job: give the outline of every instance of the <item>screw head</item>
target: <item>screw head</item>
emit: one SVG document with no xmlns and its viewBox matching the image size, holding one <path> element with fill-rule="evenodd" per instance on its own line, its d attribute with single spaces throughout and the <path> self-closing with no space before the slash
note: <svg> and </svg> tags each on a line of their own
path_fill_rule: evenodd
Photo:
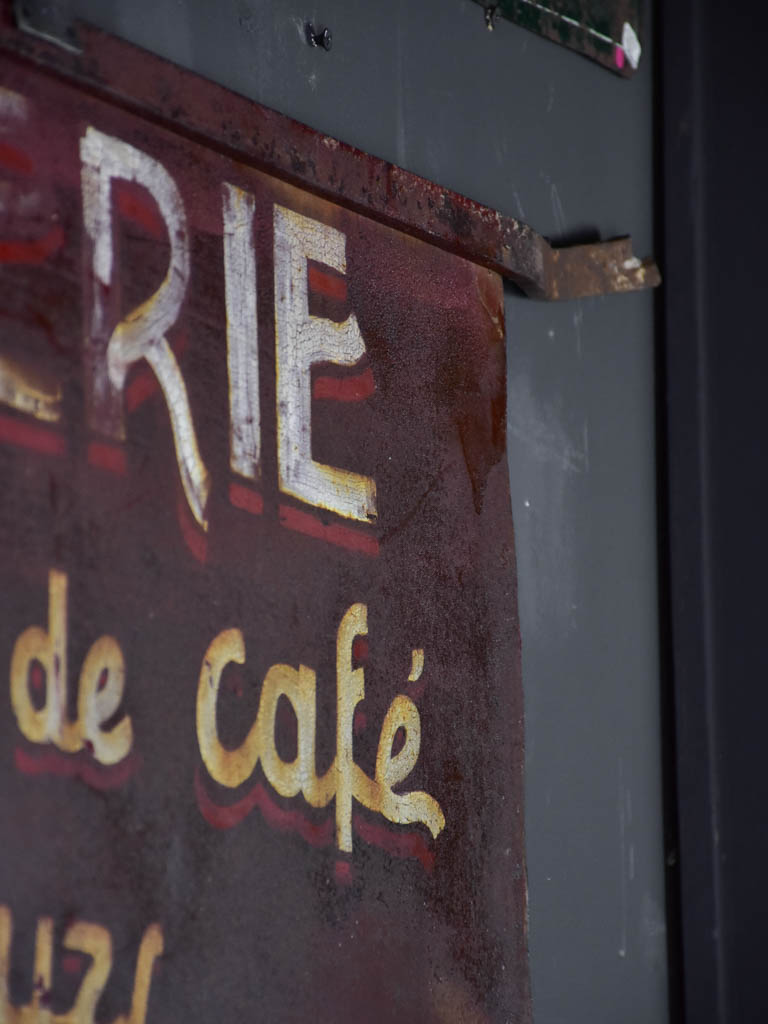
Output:
<svg viewBox="0 0 768 1024">
<path fill-rule="evenodd" d="M 314 26 L 308 24 L 306 30 L 308 45 L 321 48 L 328 51 L 332 48 L 332 34 L 329 28 L 326 27 L 319 31 L 315 30 Z"/>
</svg>

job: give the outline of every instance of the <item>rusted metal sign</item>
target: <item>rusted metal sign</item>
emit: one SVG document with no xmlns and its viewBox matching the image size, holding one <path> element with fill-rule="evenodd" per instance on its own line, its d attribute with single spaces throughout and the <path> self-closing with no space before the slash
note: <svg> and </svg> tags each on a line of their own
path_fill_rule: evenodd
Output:
<svg viewBox="0 0 768 1024">
<path fill-rule="evenodd" d="M 0 82 L 0 460 L 3 488 L 0 504 L 0 649 L 7 671 L 0 717 L 0 1020 L 8 1022 L 280 1021 L 529 1021 L 522 793 L 522 704 L 512 525 L 505 454 L 504 316 L 500 276 L 479 265 L 268 175 L 224 148 L 105 100 L 107 87 L 84 89 L 23 56 L 8 26 Z M 158 62 L 143 89 L 167 101 L 178 72 Z M 195 82 L 196 111 L 210 88 Z M 253 131 L 246 117 L 228 131 Z"/>
</svg>

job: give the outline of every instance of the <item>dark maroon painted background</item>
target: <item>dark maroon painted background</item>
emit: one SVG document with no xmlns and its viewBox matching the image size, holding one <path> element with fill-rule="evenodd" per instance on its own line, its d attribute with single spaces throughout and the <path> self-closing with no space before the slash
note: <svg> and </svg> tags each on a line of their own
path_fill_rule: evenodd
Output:
<svg viewBox="0 0 768 1024">
<path fill-rule="evenodd" d="M 126 659 L 125 711 L 133 718 L 134 752 L 128 765 L 105 770 L 90 758 L 27 743 L 17 729 L 6 686 L 0 700 L 0 899 L 15 915 L 9 992 L 16 1005 L 30 1000 L 35 921 L 45 914 L 55 919 L 53 1011 L 69 1008 L 84 968 L 63 969 L 59 938 L 72 918 L 102 923 L 113 933 L 114 966 L 95 1018 L 110 1021 L 128 1008 L 138 942 L 149 923 L 161 923 L 166 943 L 150 991 L 147 1021 L 528 1021 L 529 1015 L 522 796 L 523 726 L 513 540 L 505 449 L 505 368 L 501 282 L 492 272 L 321 200 L 97 100 L 22 63 L 0 68 L 0 84 L 29 98 L 31 116 L 0 134 L 0 352 L 59 379 L 63 390 L 63 421 L 50 425 L 0 405 L 0 657 L 7 667 L 16 638 L 27 626 L 47 623 L 47 572 L 59 568 L 69 577 L 69 674 L 74 683 L 89 644 L 106 632 L 117 637 Z M 169 335 L 187 386 L 198 440 L 212 479 L 208 534 L 199 531 L 185 507 L 165 404 L 146 363 L 130 371 L 125 390 L 127 441 L 113 446 L 86 428 L 82 357 L 90 263 L 83 230 L 78 144 L 88 124 L 126 141 L 161 161 L 180 189 L 192 236 L 192 276 L 182 313 Z M 225 677 L 220 710 L 221 733 L 234 746 L 255 718 L 263 675 L 272 663 L 308 664 L 318 672 L 318 769 L 330 764 L 335 746 L 335 637 L 344 610 L 359 600 L 368 604 L 369 644 L 357 652 L 366 669 L 366 696 L 356 723 L 355 758 L 371 775 L 382 717 L 397 692 L 412 695 L 421 710 L 422 740 L 418 763 L 403 789 L 425 789 L 441 803 L 448 824 L 435 841 L 421 826 L 397 827 L 357 806 L 352 857 L 340 856 L 333 842 L 333 807 L 314 812 L 299 798 L 283 802 L 257 775 L 235 793 L 216 786 L 202 769 L 195 729 L 195 700 L 202 655 L 218 631 L 235 625 L 244 632 L 248 662 Z M 376 477 L 379 517 L 374 527 L 356 526 L 280 495 L 276 472 L 272 220 L 274 202 L 333 225 L 347 235 L 347 279 L 312 274 L 311 311 L 340 321 L 354 310 L 367 348 L 367 366 L 315 371 L 314 458 Z M 220 186 L 225 180 L 255 195 L 263 445 L 263 480 L 246 494 L 230 468 Z M 153 201 L 142 189 L 117 186 L 114 191 L 122 315 L 155 290 L 166 269 L 169 247 Z M 407 684 L 411 648 L 425 649 L 425 670 L 417 685 Z M 279 741 L 291 748 L 290 721 Z"/>
</svg>

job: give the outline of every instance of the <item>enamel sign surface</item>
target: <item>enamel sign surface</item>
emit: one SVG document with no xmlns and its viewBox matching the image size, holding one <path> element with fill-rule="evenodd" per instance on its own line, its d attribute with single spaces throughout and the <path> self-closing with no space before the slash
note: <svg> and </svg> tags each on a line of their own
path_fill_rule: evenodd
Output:
<svg viewBox="0 0 768 1024">
<path fill-rule="evenodd" d="M 0 70 L 0 577 L 0 640 L 5 680 L 0 707 L 0 1020 L 9 1022 L 296 1021 L 525 1021 L 529 1019 L 522 794 L 522 704 L 512 525 L 505 451 L 505 376 L 502 286 L 497 274 L 244 165 L 217 149 L 110 104 L 21 60 L 6 60 Z"/>
</svg>

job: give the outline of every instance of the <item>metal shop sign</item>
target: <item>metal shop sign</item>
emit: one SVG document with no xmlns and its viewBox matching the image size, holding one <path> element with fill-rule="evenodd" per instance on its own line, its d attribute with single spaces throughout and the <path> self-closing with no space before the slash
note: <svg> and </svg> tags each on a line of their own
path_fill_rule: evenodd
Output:
<svg viewBox="0 0 768 1024">
<path fill-rule="evenodd" d="M 74 57 L 16 31 L 6 16 L 0 34 L 0 513 L 0 1021 L 18 1024 L 269 1021 L 525 1021 L 529 1019 L 522 797 L 522 703 L 512 524 L 505 452 L 505 361 L 502 278 L 464 255 L 496 248 L 505 273 L 543 294 L 611 287 L 640 287 L 647 271 L 622 242 L 589 248 L 580 278 L 536 234 L 95 32 Z"/>
</svg>

